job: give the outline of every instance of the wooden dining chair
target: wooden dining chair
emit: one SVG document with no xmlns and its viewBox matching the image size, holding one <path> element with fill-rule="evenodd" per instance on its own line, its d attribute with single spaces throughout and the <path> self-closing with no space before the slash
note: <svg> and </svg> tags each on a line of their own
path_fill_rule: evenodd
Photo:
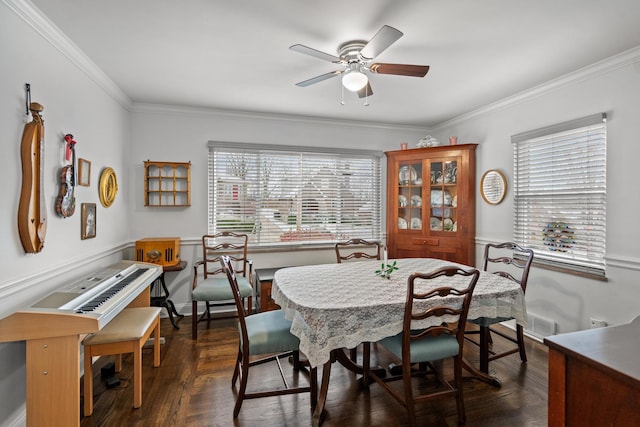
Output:
<svg viewBox="0 0 640 427">
<path fill-rule="evenodd" d="M 525 294 L 529 272 L 534 256 L 533 250 L 524 248 L 512 242 L 506 242 L 497 244 L 490 243 L 485 246 L 483 258 L 483 270 L 509 279 L 519 283 Z M 523 363 L 527 361 L 524 339 L 523 325 L 516 324 L 515 336 L 493 328 L 490 326 L 513 319 L 508 317 L 491 318 L 481 317 L 481 318 L 469 320 L 470 324 L 478 325 L 478 329 L 471 329 L 466 331 L 467 340 L 481 347 L 490 345 L 493 341 L 492 333 L 500 336 L 518 345 L 500 353 L 489 350 L 488 354 L 480 353 L 480 371 L 487 373 L 489 362 L 518 352 Z M 472 340 L 470 335 L 479 335 L 480 341 Z"/>
<path fill-rule="evenodd" d="M 374 259 L 381 260 L 381 246 L 379 242 L 368 241 L 360 238 L 354 238 L 346 241 L 336 243 L 335 248 L 337 263 L 341 263 L 344 261 L 361 260 Z M 370 351 L 370 343 L 363 343 L 363 360 L 369 357 Z M 353 362 L 357 362 L 357 347 L 349 350 L 350 358 Z"/>
<path fill-rule="evenodd" d="M 235 271 L 241 275 L 237 277 L 238 285 L 243 301 L 247 299 L 247 312 L 252 313 L 253 280 L 252 261 L 248 259 L 248 236 L 244 234 L 239 234 L 232 232 L 220 232 L 215 234 L 202 236 L 202 259 L 194 264 L 194 272 L 191 295 L 192 303 L 192 339 L 197 340 L 197 328 L 199 322 L 206 320 L 208 325 L 212 318 L 211 313 L 211 307 L 234 306 L 233 295 L 227 279 L 220 265 L 221 256 L 227 255 L 233 263 L 236 269 Z M 205 302 L 205 311 L 198 317 L 198 305 L 201 301 Z"/>
<path fill-rule="evenodd" d="M 379 242 L 368 241 L 360 238 L 354 238 L 346 241 L 335 243 L 335 250 L 338 264 L 344 262 L 342 261 L 368 259 L 374 259 L 381 260 L 381 248 Z"/>
<path fill-rule="evenodd" d="M 290 332 L 292 322 L 285 318 L 283 310 L 274 310 L 248 315 L 245 311 L 242 295 L 238 283 L 238 278 L 234 270 L 231 258 L 225 255 L 219 260 L 228 279 L 238 313 L 240 337 L 237 357 L 232 380 L 232 388 L 240 377 L 240 384 L 232 417 L 237 418 L 244 400 L 265 397 L 309 392 L 311 411 L 315 408 L 317 401 L 317 368 L 312 368 L 308 371 L 309 377 L 309 386 L 290 386 L 287 381 L 280 362 L 281 358 L 292 357 L 294 371 L 305 371 L 299 358 L 299 339 Z M 263 390 L 247 393 L 247 386 L 250 367 L 273 361 L 277 364 L 284 387 L 279 389 Z M 258 360 L 254 357 L 268 355 Z"/>
<path fill-rule="evenodd" d="M 408 280 L 406 301 L 403 322 L 403 330 L 400 334 L 378 341 L 402 364 L 402 374 L 386 377 L 379 376 L 376 371 L 367 369 L 365 375 L 377 383 L 405 408 L 411 426 L 417 426 L 415 403 L 440 398 L 454 396 L 456 400 L 459 424 L 464 424 L 466 420 L 463 396 L 462 364 L 464 337 L 464 326 L 467 318 L 472 295 L 479 277 L 479 271 L 475 269 L 465 270 L 454 266 L 441 268 L 429 273 L 413 273 Z M 425 375 L 430 373 L 435 374 L 438 380 L 438 389 L 428 388 L 431 392 L 415 395 L 413 378 L 424 379 Z M 453 383 L 445 379 L 432 363 L 449 358 L 453 359 Z M 428 282 L 437 280 L 437 288 L 429 287 Z M 397 380 L 402 380 L 402 388 L 392 384 Z M 418 366 L 418 370 L 412 369 L 412 365 Z M 424 327 L 425 322 L 433 326 Z"/>
</svg>

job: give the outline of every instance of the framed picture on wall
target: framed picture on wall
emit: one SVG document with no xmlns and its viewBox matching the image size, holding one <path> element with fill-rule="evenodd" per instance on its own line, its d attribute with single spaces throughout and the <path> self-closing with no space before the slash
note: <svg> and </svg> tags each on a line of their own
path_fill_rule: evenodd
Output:
<svg viewBox="0 0 640 427">
<path fill-rule="evenodd" d="M 91 162 L 85 159 L 79 158 L 78 161 L 78 166 L 77 185 L 84 186 L 90 186 L 90 180 Z"/>
<path fill-rule="evenodd" d="M 96 216 L 96 203 L 82 203 L 81 210 L 81 239 L 87 239 L 96 237 L 96 229 L 97 225 Z"/>
</svg>

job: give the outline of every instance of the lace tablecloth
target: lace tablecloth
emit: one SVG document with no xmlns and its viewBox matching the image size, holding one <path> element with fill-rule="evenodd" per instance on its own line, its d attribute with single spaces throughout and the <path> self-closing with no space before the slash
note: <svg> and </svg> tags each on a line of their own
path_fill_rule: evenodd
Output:
<svg viewBox="0 0 640 427">
<path fill-rule="evenodd" d="M 292 321 L 291 332 L 300 338 L 300 350 L 307 356 L 312 366 L 320 366 L 329 360 L 331 350 L 341 348 L 352 348 L 365 341 L 374 342 L 401 332 L 407 288 L 407 279 L 414 272 L 426 273 L 453 263 L 436 259 L 397 259 L 398 270 L 393 272 L 390 279 L 382 278 L 374 273 L 381 265 L 380 261 L 364 261 L 285 268 L 275 273 L 272 289 L 272 297 L 285 311 L 285 316 Z M 518 283 L 493 274 L 481 272 L 472 300 L 468 318 L 489 317 L 515 318 L 518 323 L 526 326 L 526 311 L 524 295 Z M 425 282 L 422 286 L 437 287 L 444 284 L 441 280 L 458 280 L 444 277 Z"/>
</svg>

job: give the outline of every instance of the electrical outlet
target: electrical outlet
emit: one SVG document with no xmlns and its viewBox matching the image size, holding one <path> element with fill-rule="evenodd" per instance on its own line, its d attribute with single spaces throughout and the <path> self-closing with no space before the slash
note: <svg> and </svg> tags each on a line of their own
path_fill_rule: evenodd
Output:
<svg viewBox="0 0 640 427">
<path fill-rule="evenodd" d="M 603 320 L 592 318 L 590 318 L 590 328 L 598 328 L 605 327 L 607 326 L 607 322 Z"/>
</svg>

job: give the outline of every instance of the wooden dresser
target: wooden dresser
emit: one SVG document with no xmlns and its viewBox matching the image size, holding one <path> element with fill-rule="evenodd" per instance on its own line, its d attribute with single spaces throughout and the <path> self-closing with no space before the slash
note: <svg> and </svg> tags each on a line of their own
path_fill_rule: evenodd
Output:
<svg viewBox="0 0 640 427">
<path fill-rule="evenodd" d="M 260 313 L 261 312 L 280 309 L 280 306 L 275 303 L 271 296 L 271 288 L 275 272 L 283 267 L 278 267 L 274 268 L 263 268 L 254 270 L 256 301 L 256 307 Z"/>
<path fill-rule="evenodd" d="M 547 337 L 544 341 L 549 348 L 548 426 L 640 426 L 640 366 L 638 359 L 640 352 L 640 316 L 628 324 L 611 327 L 587 330 Z"/>
</svg>

